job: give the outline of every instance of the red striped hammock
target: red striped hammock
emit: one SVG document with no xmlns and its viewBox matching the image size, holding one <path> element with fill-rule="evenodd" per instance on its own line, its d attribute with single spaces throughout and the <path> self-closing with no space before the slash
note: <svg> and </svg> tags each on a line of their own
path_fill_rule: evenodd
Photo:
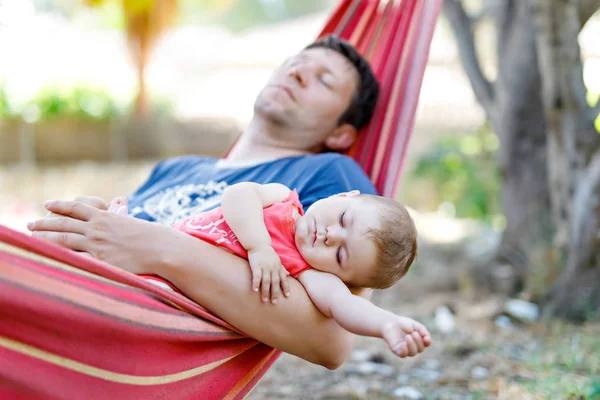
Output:
<svg viewBox="0 0 600 400">
<path fill-rule="evenodd" d="M 0 399 L 56 398 L 61 399 L 117 399 L 152 398 L 239 399 L 247 395 L 281 353 L 248 337 L 182 295 L 164 290 L 136 276 L 101 262 L 82 257 L 71 251 L 0 226 Z M 343 0 L 335 10 L 319 36 L 335 33 L 347 39 L 369 58 L 382 87 L 380 99 L 373 120 L 350 153 L 364 168 L 384 195 L 391 196 L 395 193 L 404 156 L 413 125 L 420 87 L 434 27 L 442 0 L 405 0 L 401 1 Z"/>
</svg>

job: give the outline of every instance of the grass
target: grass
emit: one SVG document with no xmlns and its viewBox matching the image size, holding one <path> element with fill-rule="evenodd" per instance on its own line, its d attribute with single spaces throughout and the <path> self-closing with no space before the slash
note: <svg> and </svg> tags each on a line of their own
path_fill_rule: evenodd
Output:
<svg viewBox="0 0 600 400">
<path fill-rule="evenodd" d="M 543 337 L 543 346 L 527 356 L 524 365 L 536 378 L 521 383 L 522 387 L 529 393 L 545 399 L 569 400 L 573 399 L 600 400 L 600 324 L 591 324 L 580 327 L 557 322 L 551 323 Z"/>
</svg>

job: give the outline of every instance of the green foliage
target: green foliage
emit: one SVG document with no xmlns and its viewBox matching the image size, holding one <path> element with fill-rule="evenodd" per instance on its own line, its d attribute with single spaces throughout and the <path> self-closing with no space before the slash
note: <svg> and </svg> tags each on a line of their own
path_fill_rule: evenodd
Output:
<svg viewBox="0 0 600 400">
<path fill-rule="evenodd" d="M 128 112 L 130 105 L 116 99 L 106 90 L 85 85 L 69 88 L 54 86 L 49 86 L 41 89 L 35 95 L 28 99 L 21 99 L 11 93 L 4 84 L 0 84 L 0 118 L 22 119 L 28 122 L 33 122 L 63 118 L 74 118 L 97 121 L 113 119 L 123 115 Z"/>
<path fill-rule="evenodd" d="M 595 93 L 591 91 L 588 91 L 587 96 L 587 98 L 589 105 L 593 107 L 597 105 L 600 101 L 600 93 Z M 595 126 L 597 131 L 600 133 L 600 115 L 598 115 L 595 121 Z"/>
<path fill-rule="evenodd" d="M 69 88 L 54 85 L 45 87 L 38 91 L 35 95 L 28 99 L 21 99 L 11 93 L 5 84 L 0 83 L 0 118 L 21 119 L 31 123 L 62 118 L 72 118 L 91 121 L 104 121 L 119 118 L 129 113 L 132 106 L 132 100 L 125 100 L 119 99 L 104 89 L 83 84 Z M 157 115 L 167 115 L 172 113 L 172 104 L 166 98 L 153 99 L 152 112 Z"/>
<path fill-rule="evenodd" d="M 409 178 L 409 182 L 424 181 L 428 182 L 434 193 L 430 194 L 436 198 L 436 207 L 443 203 L 450 203 L 454 205 L 456 217 L 478 219 L 494 224 L 501 212 L 499 203 L 501 182 L 500 173 L 497 158 L 495 154 L 499 144 L 497 138 L 487 125 L 474 134 L 445 135 L 435 144 L 417 161 L 416 165 Z"/>
<path fill-rule="evenodd" d="M 90 120 L 105 120 L 113 118 L 119 114 L 117 105 L 109 93 L 104 90 L 83 86 L 85 87 L 77 87 L 69 90 L 53 87 L 48 87 L 41 90 L 34 98 L 31 104 L 39 110 L 39 119 L 42 120 L 54 119 L 60 117 L 73 117 Z"/>
<path fill-rule="evenodd" d="M 554 399 L 591 399 L 600 400 L 600 359 L 595 355 L 600 354 L 600 337 L 597 325 L 579 326 L 571 326 L 558 321 L 554 321 L 550 323 L 551 334 L 545 337 L 542 346 L 524 355 L 526 368 L 530 370 L 537 378 L 522 384 L 531 393 Z"/>
<path fill-rule="evenodd" d="M 600 378 L 597 378 L 593 383 L 592 381 L 592 386 L 589 398 L 591 399 L 589 400 L 600 400 Z"/>
</svg>

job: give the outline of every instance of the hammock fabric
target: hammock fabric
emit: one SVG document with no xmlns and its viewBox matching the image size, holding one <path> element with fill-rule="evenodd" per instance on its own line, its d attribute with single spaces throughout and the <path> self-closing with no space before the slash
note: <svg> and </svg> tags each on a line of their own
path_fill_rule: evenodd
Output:
<svg viewBox="0 0 600 400">
<path fill-rule="evenodd" d="M 72 251 L 0 226 L 0 399 L 54 398 L 61 399 L 169 398 L 238 399 L 245 397 L 279 356 L 279 352 L 246 336 L 184 296 L 161 288 L 141 278 L 99 261 L 83 257 Z M 335 10 L 319 36 L 335 33 L 351 42 L 370 59 L 382 87 L 380 99 L 372 122 L 350 153 L 364 168 L 385 196 L 394 195 L 413 123 L 420 87 L 434 27 L 442 0 L 405 0 L 401 1 L 343 0 Z"/>
</svg>

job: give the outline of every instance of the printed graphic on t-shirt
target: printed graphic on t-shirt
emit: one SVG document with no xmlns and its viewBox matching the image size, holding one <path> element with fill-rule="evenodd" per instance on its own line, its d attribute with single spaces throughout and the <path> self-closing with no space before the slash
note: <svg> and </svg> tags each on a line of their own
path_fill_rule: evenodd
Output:
<svg viewBox="0 0 600 400">
<path fill-rule="evenodd" d="M 198 233 L 203 233 L 212 236 L 213 239 L 216 245 L 221 245 L 225 244 L 232 245 L 238 243 L 239 241 L 237 237 L 226 223 L 224 218 L 220 209 L 215 209 L 215 210 L 202 214 L 191 217 L 183 222 L 183 229 L 178 224 L 178 228 L 187 231 L 194 231 Z"/>
<path fill-rule="evenodd" d="M 174 186 L 157 193 L 153 196 L 149 198 L 140 206 L 135 207 L 131 209 L 130 214 L 134 217 L 145 213 L 161 224 L 171 225 L 188 217 L 202 213 L 212 209 L 220 205 L 222 195 L 224 191 L 229 185 L 225 182 L 210 181 L 205 184 L 194 184 Z"/>
</svg>

